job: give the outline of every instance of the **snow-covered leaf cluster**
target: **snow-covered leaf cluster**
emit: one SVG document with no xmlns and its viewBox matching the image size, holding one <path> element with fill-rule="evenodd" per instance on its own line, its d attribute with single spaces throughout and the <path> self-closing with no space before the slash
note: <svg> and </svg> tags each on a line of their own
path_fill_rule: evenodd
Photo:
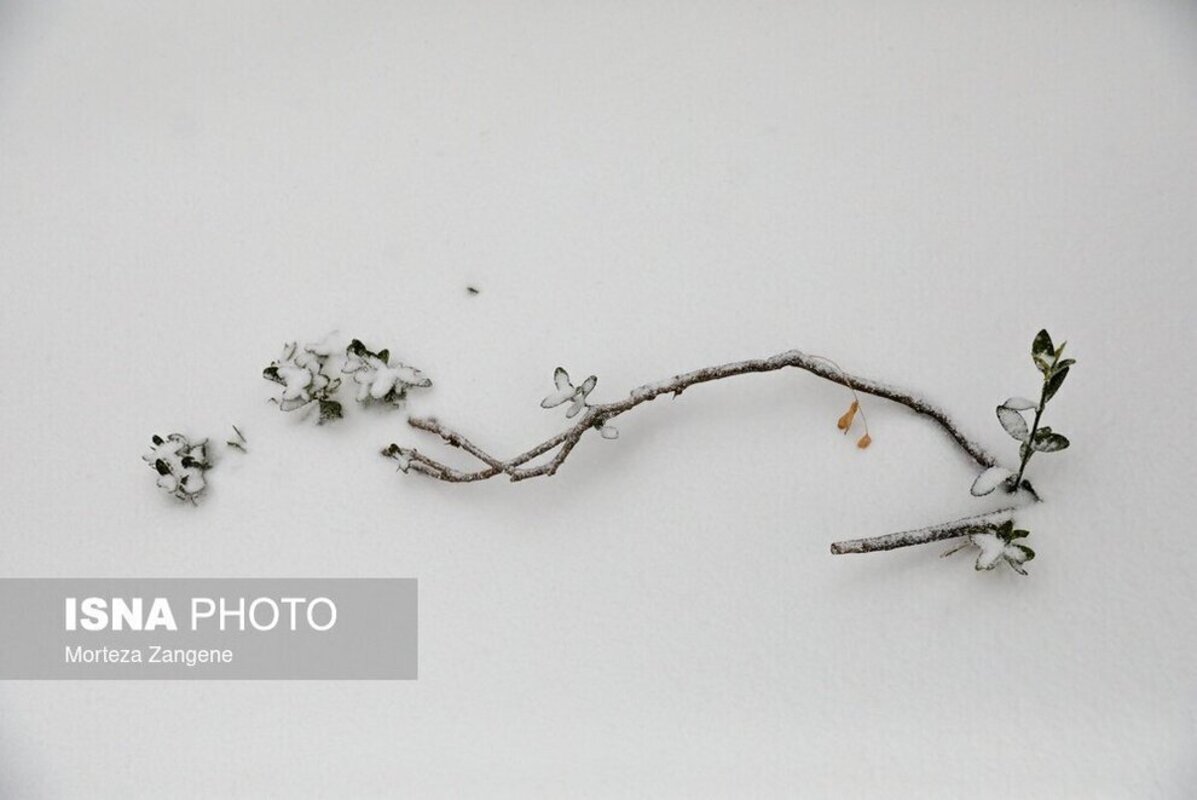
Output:
<svg viewBox="0 0 1197 800">
<path fill-rule="evenodd" d="M 327 365 L 330 355 L 317 345 L 308 345 L 300 349 L 295 341 L 285 345 L 281 357 L 263 370 L 263 377 L 283 386 L 280 396 L 275 399 L 282 411 L 291 411 L 302 408 L 313 402 L 318 403 L 320 411 L 318 425 L 342 416 L 341 404 L 331 398 L 341 385 L 341 378 L 330 375 Z"/>
<path fill-rule="evenodd" d="M 403 402 L 410 388 L 431 388 L 432 382 L 419 369 L 400 363 L 391 365 L 389 350 L 385 349 L 372 353 L 359 339 L 354 339 L 346 349 L 346 362 L 341 371 L 351 375 L 357 386 L 356 401 L 366 403 L 375 401 L 397 405 Z"/>
<path fill-rule="evenodd" d="M 943 554 L 947 556 L 974 545 L 979 551 L 974 568 L 979 571 L 989 571 L 1004 563 L 1021 575 L 1027 575 L 1024 565 L 1035 557 L 1034 551 L 1029 547 L 1015 541 L 1029 536 L 1029 531 L 1013 528 L 1013 520 L 1008 520 L 990 532 L 985 532 L 970 534 L 964 543 Z"/>
<path fill-rule="evenodd" d="M 143 455 L 143 459 L 157 474 L 157 486 L 178 499 L 194 502 L 206 489 L 207 484 L 204 474 L 211 466 L 208 461 L 206 439 L 193 444 L 184 434 L 173 433 L 165 438 L 153 435 L 151 448 Z"/>
<path fill-rule="evenodd" d="M 593 375 L 589 376 L 580 386 L 575 387 L 572 382 L 567 371 L 561 367 L 557 367 L 554 373 L 555 390 L 544 398 L 541 402 L 541 407 L 547 409 L 556 407 L 567 402 L 572 403 L 565 414 L 568 419 L 577 415 L 587 405 L 586 400 L 597 384 L 597 377 Z M 604 433 L 604 438 L 614 438 L 616 437 Z M 615 436 L 619 435 L 616 430 Z"/>
<path fill-rule="evenodd" d="M 420 370 L 400 363 L 391 364 L 389 350 L 371 351 L 358 339 L 353 339 L 344 350 L 342 361 L 340 347 L 331 345 L 326 342 L 299 347 L 293 342 L 286 345 L 281 356 L 263 371 L 263 377 L 283 386 L 280 396 L 275 400 L 283 411 L 292 411 L 317 403 L 319 408 L 319 424 L 343 417 L 343 406 L 333 398 L 343 383 L 337 372 L 352 376 L 356 388 L 356 401 L 364 403 L 380 402 L 392 405 L 401 405 L 410 388 L 426 388 L 433 384 Z"/>
</svg>

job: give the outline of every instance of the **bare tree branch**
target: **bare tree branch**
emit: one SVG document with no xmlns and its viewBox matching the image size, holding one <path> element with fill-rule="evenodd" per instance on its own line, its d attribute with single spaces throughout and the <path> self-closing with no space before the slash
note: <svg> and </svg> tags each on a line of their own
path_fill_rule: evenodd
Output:
<svg viewBox="0 0 1197 800">
<path fill-rule="evenodd" d="M 588 430 L 601 430 L 609 421 L 663 395 L 679 396 L 691 386 L 739 375 L 797 368 L 858 392 L 892 401 L 934 421 L 968 457 L 983 469 L 996 465 L 996 459 L 977 443 L 967 437 L 943 410 L 913 393 L 862 377 L 848 374 L 828 359 L 792 350 L 768 358 L 743 361 L 700 369 L 637 387 L 623 400 L 586 406 L 572 426 L 524 452 L 506 460 L 495 457 L 459 433 L 430 418 L 409 418 L 410 426 L 439 436 L 446 444 L 464 450 L 485 466 L 471 471 L 451 467 L 412 448 L 391 444 L 381 454 L 398 461 L 403 471 L 414 471 L 445 482 L 464 483 L 480 481 L 503 475 L 513 482 L 555 474 Z M 870 538 L 836 542 L 830 547 L 833 554 L 874 552 L 927 543 L 993 530 L 998 519 L 1015 511 L 1014 507 L 938 525 Z M 1025 479 L 1019 486 L 1035 501 L 1041 499 Z M 551 452 L 553 456 L 532 467 L 528 464 Z"/>
<path fill-rule="evenodd" d="M 513 481 L 554 474 L 584 434 L 641 405 L 665 394 L 677 396 L 694 385 L 745 374 L 773 371 L 793 367 L 862 393 L 883 398 L 900 404 L 934 421 L 978 465 L 986 468 L 994 466 L 997 461 L 983 447 L 965 436 L 943 410 L 913 393 L 865 378 L 844 373 L 825 359 L 792 350 L 768 358 L 736 362 L 697 370 L 634 388 L 624 400 L 587 406 L 572 427 L 513 458 L 504 460 L 489 455 L 460 434 L 445 427 L 434 419 L 412 418 L 408 422 L 415 428 L 437 434 L 447 443 L 464 450 L 485 464 L 486 468 L 471 472 L 453 469 L 410 449 L 393 444 L 382 452 L 386 456 L 407 459 L 426 468 L 418 471 L 449 482 L 471 482 L 505 474 Z M 554 449 L 560 448 L 553 458 L 536 467 L 524 467 L 526 463 Z"/>
</svg>

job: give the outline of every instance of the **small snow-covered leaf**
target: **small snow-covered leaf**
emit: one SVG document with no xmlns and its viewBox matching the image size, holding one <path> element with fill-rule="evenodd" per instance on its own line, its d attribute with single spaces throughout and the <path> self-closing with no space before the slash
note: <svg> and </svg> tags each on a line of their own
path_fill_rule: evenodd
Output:
<svg viewBox="0 0 1197 800">
<path fill-rule="evenodd" d="M 1007 520 L 993 532 L 976 533 L 969 536 L 966 543 L 976 546 L 979 550 L 974 569 L 981 571 L 992 570 L 1004 562 L 1021 575 L 1027 574 L 1022 565 L 1026 562 L 1034 558 L 1034 551 L 1022 544 L 1010 544 L 1011 539 L 1025 538 L 1029 532 L 1022 530 L 1013 530 L 1013 520 Z M 946 556 L 961 549 L 957 547 L 944 554 Z"/>
<path fill-rule="evenodd" d="M 399 381 L 410 386 L 424 388 L 432 387 L 432 382 L 418 369 L 404 365 L 398 365 L 392 369 Z"/>
<path fill-rule="evenodd" d="M 188 469 L 180 482 L 181 487 L 187 494 L 194 495 L 203 491 L 205 487 L 205 480 L 201 470 L 197 469 Z"/>
<path fill-rule="evenodd" d="M 396 461 L 400 470 L 406 473 L 410 466 L 413 451 L 409 449 L 396 447 L 392 446 L 389 453 L 390 457 Z"/>
<path fill-rule="evenodd" d="M 541 400 L 540 404 L 542 408 L 549 409 L 561 405 L 574 397 L 575 391 L 571 389 L 569 390 L 561 390 L 551 393 Z"/>
<path fill-rule="evenodd" d="M 1033 359 L 1037 367 L 1044 373 L 1048 372 L 1055 357 L 1055 349 L 1050 336 L 1045 329 L 1037 334 L 1033 342 L 1032 349 L 1032 353 Z"/>
<path fill-rule="evenodd" d="M 1045 402 L 1052 399 L 1062 385 L 1069 372 L 1069 367 L 1055 371 L 1050 378 L 1044 391 L 1044 398 Z"/>
<path fill-rule="evenodd" d="M 977 558 L 975 566 L 976 570 L 991 570 L 995 568 L 1002 557 L 1006 544 L 995 533 L 984 533 L 980 534 L 973 534 L 971 538 L 973 543 L 979 547 L 981 551 Z"/>
<path fill-rule="evenodd" d="M 1026 421 L 1018 411 L 1005 406 L 998 406 L 996 410 L 997 416 L 1001 424 L 1008 434 L 1017 440 L 1026 443 L 1029 438 L 1029 430 Z"/>
<path fill-rule="evenodd" d="M 1019 544 L 1011 544 L 1006 549 L 1008 558 L 1015 558 L 1022 562 L 1030 561 L 1035 558 L 1035 552 L 1029 547 Z"/>
<path fill-rule="evenodd" d="M 613 440 L 618 438 L 619 434 L 618 429 L 610 425 L 604 425 L 600 430 L 600 434 L 604 439 Z"/>
<path fill-rule="evenodd" d="M 1065 449 L 1070 446 L 1070 441 L 1063 435 L 1052 432 L 1050 428 L 1045 428 L 1037 431 L 1031 445 L 1033 450 L 1040 452 L 1055 452 Z"/>
<path fill-rule="evenodd" d="M 567 418 L 571 418 L 577 415 L 586 405 L 586 399 L 584 394 L 582 394 L 581 390 L 578 390 L 573 399 L 573 403 L 567 411 L 566 416 Z"/>
<path fill-rule="evenodd" d="M 558 390 L 568 390 L 572 393 L 574 388 L 567 372 L 563 367 L 558 366 L 554 372 L 554 384 Z"/>
<path fill-rule="evenodd" d="M 339 402 L 330 400 L 318 400 L 319 412 L 318 425 L 322 425 L 331 421 L 342 418 L 342 407 Z"/>
<path fill-rule="evenodd" d="M 1002 556 L 1008 565 L 1017 573 L 1024 576 L 1028 574 L 1023 565 L 1035 557 L 1034 551 L 1030 548 L 1023 545 L 1007 545 L 1004 550 Z"/>
<path fill-rule="evenodd" d="M 555 407 L 573 399 L 577 391 L 570 380 L 568 373 L 563 367 L 557 367 L 554 372 L 554 379 L 555 391 L 546 396 L 541 402 L 541 407 L 546 409 Z"/>
<path fill-rule="evenodd" d="M 597 383 L 597 377 L 594 375 L 590 375 L 577 390 L 583 399 L 587 397 L 594 389 Z"/>
<path fill-rule="evenodd" d="M 1007 408 L 1017 411 L 1022 411 L 1035 409 L 1038 405 L 1033 401 L 1023 397 L 1016 396 L 1007 399 L 1002 405 Z"/>
<path fill-rule="evenodd" d="M 982 471 L 974 481 L 970 490 L 971 495 L 979 497 L 986 495 L 992 492 L 1012 475 L 1011 471 L 1002 467 L 996 466 Z"/>
<path fill-rule="evenodd" d="M 307 369 L 296 366 L 281 366 L 276 370 L 285 387 L 282 396 L 283 400 L 296 398 L 306 395 L 306 389 L 312 382 L 312 373 Z"/>
<path fill-rule="evenodd" d="M 383 398 L 394 388 L 397 378 L 394 372 L 385 368 L 376 372 L 374 381 L 370 385 L 369 394 L 371 398 L 378 400 Z"/>
</svg>

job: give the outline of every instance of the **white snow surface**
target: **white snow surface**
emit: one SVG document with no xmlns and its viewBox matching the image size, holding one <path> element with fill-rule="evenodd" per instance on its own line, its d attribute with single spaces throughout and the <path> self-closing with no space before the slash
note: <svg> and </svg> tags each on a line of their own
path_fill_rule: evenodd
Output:
<svg viewBox="0 0 1197 800">
<path fill-rule="evenodd" d="M 420 679 L 409 682 L 0 682 L 0 797 L 1191 797 L 1197 784 L 1197 584 L 1192 580 L 1193 458 L 1193 264 L 1197 262 L 1197 11 L 1191 3 L 777 3 L 447 3 L 6 3 L 0 6 L 0 260 L 4 280 L 0 561 L 4 576 L 406 576 L 420 579 Z M 1039 392 L 1030 341 L 1043 326 L 1079 360 L 1043 420 L 1073 441 L 1066 452 L 1035 455 L 1027 472 L 1046 502 L 1017 516 L 1037 554 L 1027 576 L 938 557 L 942 544 L 871 555 L 829 556 L 829 541 L 904 530 L 990 510 L 1009 499 L 968 494 L 978 469 L 928 420 L 864 396 L 873 445 L 861 451 L 834 426 L 851 396 L 801 370 L 738 377 L 660 398 L 617 420 L 618 441 L 587 435 L 554 478 L 454 486 L 400 473 L 377 451 L 391 441 L 473 467 L 468 456 L 404 425 L 405 412 L 433 415 L 500 457 L 523 451 L 567 424 L 537 407 L 555 364 L 583 364 L 600 377 L 594 404 L 686 370 L 798 348 L 831 356 L 849 372 L 923 392 L 1011 468 L 1018 451 L 993 414 L 1003 398 Z M 322 426 L 267 402 L 280 388 L 260 377 L 284 340 L 315 341 L 331 330 L 383 345 L 436 380 L 400 410 L 345 402 L 346 419 Z M 224 442 L 233 423 L 247 435 L 247 455 L 215 446 L 206 496 L 192 509 L 161 492 L 139 455 L 154 432 Z M 75 388 L 41 383 L 47 369 Z"/>
</svg>

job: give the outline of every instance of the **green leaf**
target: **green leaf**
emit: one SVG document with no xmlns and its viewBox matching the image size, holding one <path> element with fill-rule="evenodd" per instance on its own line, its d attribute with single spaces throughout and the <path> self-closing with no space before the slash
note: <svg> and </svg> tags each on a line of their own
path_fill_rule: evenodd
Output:
<svg viewBox="0 0 1197 800">
<path fill-rule="evenodd" d="M 1066 367 L 1064 369 L 1054 372 L 1048 381 L 1044 391 L 1044 403 L 1052 399 L 1062 385 L 1068 374 L 1070 368 Z"/>
<path fill-rule="evenodd" d="M 1029 535 L 1029 531 L 1021 529 L 1017 529 L 1012 531 L 1010 538 L 1012 540 L 1016 539 L 1025 538 Z"/>
<path fill-rule="evenodd" d="M 1031 443 L 1032 449 L 1039 452 L 1053 452 L 1065 449 L 1071 444 L 1065 436 L 1055 433 L 1049 428 L 1043 428 L 1036 431 L 1034 439 Z"/>
<path fill-rule="evenodd" d="M 1047 373 L 1051 365 L 1055 358 L 1055 350 L 1050 336 L 1045 329 L 1037 334 L 1033 342 L 1032 349 L 1032 353 L 1033 359 L 1036 365 L 1042 372 Z"/>
<path fill-rule="evenodd" d="M 1001 540 L 1008 542 L 1012 538 L 1013 530 L 1013 520 L 1007 520 L 997 527 L 996 533 Z"/>
<path fill-rule="evenodd" d="M 1035 559 L 1035 552 L 1030 548 L 1024 545 L 1019 544 L 1011 545 L 1021 551 L 1022 551 L 1025 556 L 1025 561 L 1029 561 Z"/>
<path fill-rule="evenodd" d="M 322 425 L 335 420 L 343 418 L 342 407 L 339 402 L 330 400 L 318 400 L 319 414 L 317 425 Z"/>
<path fill-rule="evenodd" d="M 389 364 L 389 349 L 385 348 L 378 352 L 377 357 L 385 364 Z"/>
<path fill-rule="evenodd" d="M 1005 406 L 997 406 L 996 411 L 999 421 L 1008 434 L 1017 440 L 1026 443 L 1029 438 L 1029 430 L 1026 421 L 1019 412 Z"/>
<path fill-rule="evenodd" d="M 1057 362 L 1053 370 L 1053 374 L 1067 368 L 1076 363 L 1076 359 L 1064 359 Z"/>
</svg>

